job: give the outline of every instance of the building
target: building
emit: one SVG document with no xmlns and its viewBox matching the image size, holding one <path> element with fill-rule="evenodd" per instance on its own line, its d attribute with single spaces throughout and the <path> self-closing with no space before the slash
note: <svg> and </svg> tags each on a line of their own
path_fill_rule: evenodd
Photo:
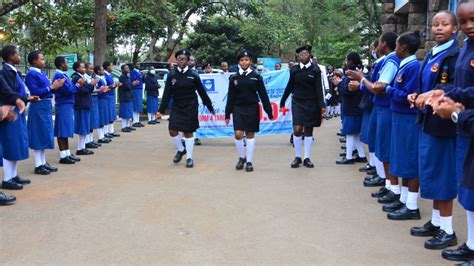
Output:
<svg viewBox="0 0 474 266">
<path fill-rule="evenodd" d="M 420 31 L 422 38 L 422 46 L 417 54 L 418 58 L 422 58 L 435 44 L 434 39 L 431 33 L 431 19 L 436 13 L 442 10 L 449 10 L 455 12 L 458 4 L 459 0 L 382 0 L 382 31 L 392 31 L 400 34 L 409 31 Z"/>
</svg>

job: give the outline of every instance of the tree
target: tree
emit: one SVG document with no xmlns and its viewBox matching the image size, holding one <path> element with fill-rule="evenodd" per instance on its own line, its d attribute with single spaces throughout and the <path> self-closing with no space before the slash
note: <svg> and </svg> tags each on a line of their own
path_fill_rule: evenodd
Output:
<svg viewBox="0 0 474 266">
<path fill-rule="evenodd" d="M 106 36 L 107 32 L 107 10 L 108 0 L 95 0 L 95 5 L 94 28 L 94 65 L 101 65 L 105 61 L 107 45 L 106 40 L 107 40 Z"/>
</svg>

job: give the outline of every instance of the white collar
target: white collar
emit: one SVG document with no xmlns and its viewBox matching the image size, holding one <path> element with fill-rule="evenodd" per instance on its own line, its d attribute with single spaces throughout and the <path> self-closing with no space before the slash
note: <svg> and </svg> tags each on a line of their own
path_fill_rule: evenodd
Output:
<svg viewBox="0 0 474 266">
<path fill-rule="evenodd" d="M 59 73 L 67 76 L 67 72 L 63 71 L 59 69 L 55 69 L 57 70 L 55 71 Z"/>
<path fill-rule="evenodd" d="M 374 63 L 377 63 L 383 60 L 386 56 L 387 55 L 384 55 L 382 56 L 375 61 Z"/>
<path fill-rule="evenodd" d="M 110 76 L 111 74 L 107 71 L 104 70 L 104 72 L 105 74 Z"/>
<path fill-rule="evenodd" d="M 441 52 L 446 50 L 451 47 L 454 42 L 454 39 L 451 40 L 445 43 L 440 45 L 436 45 L 436 46 L 432 48 L 432 55 L 434 56 Z"/>
<path fill-rule="evenodd" d="M 40 73 L 42 73 L 41 69 L 40 69 L 36 67 L 30 67 L 30 70 Z"/>
<path fill-rule="evenodd" d="M 300 67 L 300 69 L 303 69 L 303 67 L 308 68 L 312 65 L 311 59 L 307 64 L 303 64 L 302 62 L 299 63 Z"/>
<path fill-rule="evenodd" d="M 183 69 L 182 69 L 178 66 L 177 68 L 179 72 L 186 73 L 188 71 L 189 67 L 187 66 Z"/>
<path fill-rule="evenodd" d="M 242 74 L 246 73 L 246 75 L 250 73 L 251 72 L 250 67 L 246 69 L 248 70 L 243 70 L 240 66 L 239 64 L 238 69 L 239 67 L 239 71 L 238 71 L 240 75 L 244 75 Z"/>
<path fill-rule="evenodd" d="M 74 72 L 77 74 L 82 78 L 84 77 L 84 75 L 78 72 Z"/>
<path fill-rule="evenodd" d="M 5 63 L 5 65 L 7 65 L 13 70 L 16 72 L 18 72 L 16 68 L 17 67 L 15 67 L 12 65 L 8 63 Z"/>
<path fill-rule="evenodd" d="M 412 55 L 402 60 L 400 64 L 400 68 L 409 63 L 415 60 L 417 60 L 417 59 L 416 55 Z"/>
</svg>

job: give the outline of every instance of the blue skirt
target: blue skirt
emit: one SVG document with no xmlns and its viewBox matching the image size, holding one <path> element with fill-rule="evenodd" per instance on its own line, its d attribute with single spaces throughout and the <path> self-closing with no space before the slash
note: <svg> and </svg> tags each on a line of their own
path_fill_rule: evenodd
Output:
<svg viewBox="0 0 474 266">
<path fill-rule="evenodd" d="M 92 105 L 90 117 L 90 129 L 91 131 L 100 127 L 99 108 L 99 104 L 98 95 L 92 95 Z"/>
<path fill-rule="evenodd" d="M 73 104 L 61 104 L 59 105 L 55 105 L 55 111 L 54 134 L 55 137 L 64 138 L 73 138 L 74 134 L 74 113 Z"/>
<path fill-rule="evenodd" d="M 420 194 L 422 198 L 434 200 L 451 200 L 456 198 L 457 192 L 456 167 L 456 159 L 455 155 L 456 151 L 456 138 L 448 138 L 432 136 L 420 130 L 419 149 L 419 168 L 420 190 Z"/>
<path fill-rule="evenodd" d="M 417 114 L 407 114 L 395 112 L 392 112 L 392 125 L 390 155 L 390 173 L 395 176 L 407 179 L 417 178 L 419 174 L 418 168 L 419 166 L 418 160 L 419 146 L 419 136 L 420 128 L 416 123 Z"/>
<path fill-rule="evenodd" d="M 141 89 L 134 89 L 133 88 L 132 93 L 134 97 L 133 102 L 133 112 L 135 112 L 142 113 L 143 109 L 143 90 Z"/>
<path fill-rule="evenodd" d="M 84 136 L 89 134 L 90 132 L 90 121 L 91 111 L 86 109 L 81 109 L 83 110 L 77 110 L 75 111 L 74 124 L 74 133 L 80 135 Z"/>
<path fill-rule="evenodd" d="M 458 162 L 456 165 L 456 171 L 459 194 L 458 199 L 460 203 L 465 209 L 470 211 L 474 211 L 474 191 L 460 185 L 463 178 L 463 169 L 464 163 L 466 159 L 471 139 L 465 136 L 458 135 L 457 139 L 456 158 L 456 162 Z"/>
<path fill-rule="evenodd" d="M 373 108 L 371 114 L 368 127 L 368 142 L 369 152 L 374 153 L 375 153 L 375 147 L 377 123 L 377 115 L 376 108 Z"/>
<path fill-rule="evenodd" d="M 110 116 L 110 99 L 106 98 L 104 99 L 99 99 L 99 122 L 100 126 L 103 126 L 108 125 L 111 119 Z"/>
<path fill-rule="evenodd" d="M 372 111 L 364 110 L 362 118 L 362 123 L 360 137 L 361 142 L 368 145 L 369 143 L 369 127 Z"/>
<path fill-rule="evenodd" d="M 147 96 L 147 103 L 146 101 L 147 107 L 147 113 L 157 113 L 158 111 L 158 97 L 156 96 Z"/>
<path fill-rule="evenodd" d="M 31 102 L 29 106 L 28 113 L 28 119 L 27 123 L 29 140 L 29 147 L 34 150 L 54 149 L 54 134 L 52 114 L 52 103 L 51 99 L 46 99 L 36 102 Z"/>
<path fill-rule="evenodd" d="M 115 95 L 114 95 L 110 98 L 109 99 L 109 120 L 107 124 L 110 124 L 114 122 L 117 118 L 116 106 L 116 102 Z"/>
<path fill-rule="evenodd" d="M 28 138 L 28 134 L 26 121 L 26 117 L 25 113 L 20 115 L 16 107 L 15 110 L 18 116 L 17 120 L 9 122 L 0 122 L 0 140 L 3 150 L 3 158 L 8 160 L 15 161 L 24 160 L 29 158 Z"/>
<path fill-rule="evenodd" d="M 390 162 L 390 153 L 391 137 L 392 117 L 392 113 L 390 109 L 385 107 L 375 106 L 377 110 L 377 121 L 376 123 L 377 131 L 375 143 L 375 152 L 376 156 L 381 162 L 386 163 Z"/>
<path fill-rule="evenodd" d="M 131 102 L 120 102 L 119 111 L 119 117 L 123 119 L 132 119 L 133 117 L 133 103 Z"/>
<path fill-rule="evenodd" d="M 342 134 L 349 135 L 356 135 L 360 133 L 361 132 L 362 120 L 362 116 L 350 116 L 348 115 L 344 117 L 343 123 Z"/>
</svg>

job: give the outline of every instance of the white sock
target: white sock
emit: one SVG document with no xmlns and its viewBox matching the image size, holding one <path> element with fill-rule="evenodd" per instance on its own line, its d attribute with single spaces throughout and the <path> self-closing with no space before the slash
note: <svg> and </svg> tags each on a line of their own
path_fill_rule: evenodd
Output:
<svg viewBox="0 0 474 266">
<path fill-rule="evenodd" d="M 401 203 L 406 204 L 407 202 L 408 191 L 408 187 L 404 186 L 401 186 L 401 191 L 400 202 L 403 202 Z"/>
<path fill-rule="evenodd" d="M 302 136 L 296 137 L 298 136 L 293 136 L 293 141 L 295 153 L 295 157 L 297 157 L 301 158 L 301 152 L 302 140 Z"/>
<path fill-rule="evenodd" d="M 401 193 L 400 186 L 398 185 L 393 185 L 392 183 L 391 188 L 391 190 L 394 194 L 399 195 Z"/>
<path fill-rule="evenodd" d="M 432 212 L 432 216 L 431 223 L 435 226 L 439 227 L 440 225 L 440 211 L 436 209 L 433 209 Z"/>
<path fill-rule="evenodd" d="M 418 199 L 418 192 L 410 192 L 408 191 L 407 199 L 406 201 L 406 205 L 409 210 L 414 210 L 418 209 L 417 201 Z"/>
<path fill-rule="evenodd" d="M 123 129 L 127 127 L 128 127 L 128 120 L 123 118 L 122 119 L 122 129 Z"/>
<path fill-rule="evenodd" d="M 99 139 L 104 139 L 105 137 L 105 126 L 104 128 L 100 128 L 98 129 Z"/>
<path fill-rule="evenodd" d="M 67 150 L 63 150 L 65 151 L 60 151 L 60 158 L 62 159 L 67 157 L 68 155 Z"/>
<path fill-rule="evenodd" d="M 357 149 L 359 157 L 362 158 L 366 157 L 365 152 L 363 148 L 362 143 L 360 140 L 360 134 L 358 134 L 354 136 L 354 144 L 356 149 Z"/>
<path fill-rule="evenodd" d="M 353 159 L 353 152 L 355 145 L 355 140 L 354 135 L 346 135 L 346 159 L 349 159 L 347 160 Z"/>
<path fill-rule="evenodd" d="M 17 177 L 18 175 L 17 171 L 18 169 L 18 161 L 12 161 L 13 163 L 12 174 L 13 172 L 12 176 L 14 177 Z"/>
<path fill-rule="evenodd" d="M 93 133 L 92 131 L 89 135 L 89 142 L 87 143 L 91 143 L 94 142 L 94 138 Z"/>
<path fill-rule="evenodd" d="M 452 235 L 454 233 L 452 225 L 452 216 L 449 216 L 445 217 L 441 216 L 440 219 L 440 229 L 444 230 L 448 235 Z"/>
<path fill-rule="evenodd" d="M 385 187 L 390 190 L 391 190 L 391 181 L 389 179 L 385 179 Z"/>
<path fill-rule="evenodd" d="M 177 150 L 181 152 L 184 151 L 184 147 L 181 141 L 181 137 L 178 135 L 174 137 L 171 137 L 172 140 L 175 144 L 177 148 Z"/>
<path fill-rule="evenodd" d="M 111 134 L 115 133 L 114 132 L 114 124 L 112 123 L 108 125 L 108 132 Z"/>
<path fill-rule="evenodd" d="M 239 158 L 245 158 L 245 153 L 244 140 L 242 139 L 240 140 L 234 139 L 234 142 L 239 155 Z"/>
<path fill-rule="evenodd" d="M 470 250 L 474 250 L 474 212 L 466 210 L 467 217 L 467 221 L 468 233 L 466 244 Z"/>
<path fill-rule="evenodd" d="M 7 160 L 3 158 L 3 168 L 4 176 L 3 181 L 7 182 L 8 181 L 15 177 L 13 172 L 14 166 L 14 161 Z"/>
<path fill-rule="evenodd" d="M 248 162 L 252 163 L 253 161 L 254 152 L 255 148 L 255 138 L 251 139 L 246 139 L 247 149 L 247 162 Z"/>
<path fill-rule="evenodd" d="M 154 114 L 152 113 L 148 113 L 148 121 L 153 121 L 154 119 Z"/>
<path fill-rule="evenodd" d="M 375 158 L 374 160 L 375 154 L 372 152 L 370 152 L 369 155 L 369 165 L 373 167 L 375 167 Z"/>
<path fill-rule="evenodd" d="M 185 138 L 186 149 L 187 153 L 186 152 L 187 158 L 188 159 L 193 159 L 193 155 L 194 141 L 194 137 L 190 137 L 192 138 Z M 248 143 L 247 144 L 248 146 Z"/>
<path fill-rule="evenodd" d="M 42 151 L 40 150 L 35 150 L 34 153 L 35 163 L 35 167 L 38 167 L 43 165 L 42 160 Z"/>
<path fill-rule="evenodd" d="M 377 174 L 382 178 L 385 179 L 386 177 L 383 163 L 374 155 L 374 162 L 376 169 Z"/>
<path fill-rule="evenodd" d="M 135 123 L 139 122 L 139 113 L 137 112 L 133 112 L 133 123 Z"/>
<path fill-rule="evenodd" d="M 79 134 L 77 146 L 77 151 L 82 150 L 85 142 L 86 140 L 86 136 L 80 135 Z"/>
<path fill-rule="evenodd" d="M 67 152 L 67 156 L 71 156 L 71 153 L 69 149 L 65 152 Z"/>
<path fill-rule="evenodd" d="M 311 151 L 313 140 L 313 136 L 306 136 L 304 140 L 304 159 L 309 158 L 310 158 Z"/>
<path fill-rule="evenodd" d="M 45 150 L 42 150 L 41 153 L 41 157 L 42 165 L 45 165 L 47 163 L 46 160 L 46 155 Z"/>
</svg>

